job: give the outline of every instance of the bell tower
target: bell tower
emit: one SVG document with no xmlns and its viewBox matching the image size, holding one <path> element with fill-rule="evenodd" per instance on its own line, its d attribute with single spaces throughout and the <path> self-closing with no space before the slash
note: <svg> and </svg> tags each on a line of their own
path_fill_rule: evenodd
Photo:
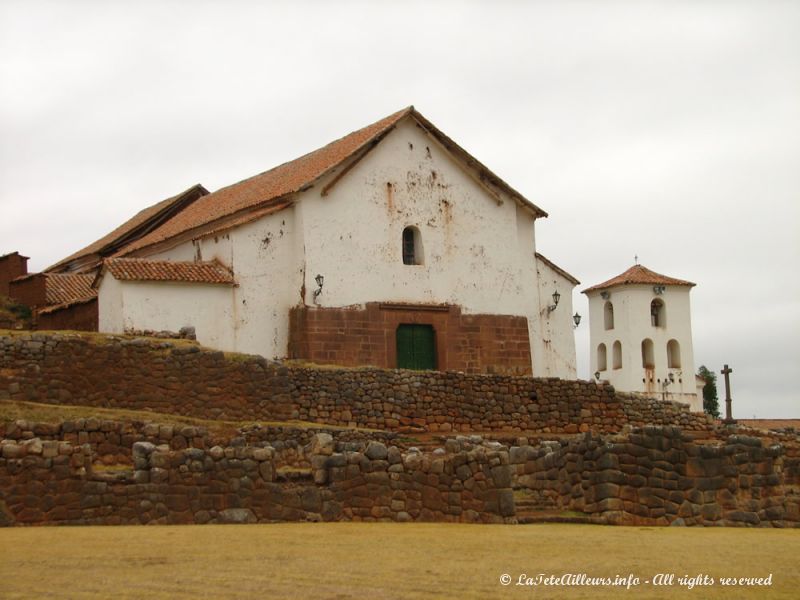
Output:
<svg viewBox="0 0 800 600">
<path fill-rule="evenodd" d="M 590 327 L 590 361 L 593 377 L 599 380 L 606 380 L 620 391 L 637 393 L 651 397 L 688 403 L 693 411 L 702 411 L 702 395 L 698 396 L 693 353 L 689 295 L 694 283 L 662 275 L 636 264 L 618 276 L 582 291 L 588 296 Z"/>
</svg>

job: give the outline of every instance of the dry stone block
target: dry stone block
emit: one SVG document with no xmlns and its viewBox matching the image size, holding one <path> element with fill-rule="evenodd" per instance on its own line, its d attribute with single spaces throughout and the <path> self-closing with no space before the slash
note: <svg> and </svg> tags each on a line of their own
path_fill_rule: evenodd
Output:
<svg viewBox="0 0 800 600">
<path fill-rule="evenodd" d="M 388 450 L 385 444 L 375 441 L 370 441 L 365 451 L 365 455 L 371 460 L 386 460 L 388 457 Z"/>
<path fill-rule="evenodd" d="M 330 456 L 334 451 L 333 437 L 327 433 L 320 433 L 313 436 L 310 447 L 310 455 L 323 455 Z"/>
<path fill-rule="evenodd" d="M 245 508 L 229 508 L 219 512 L 218 519 L 220 523 L 229 524 L 249 524 L 256 523 L 258 520 L 252 510 Z"/>
</svg>

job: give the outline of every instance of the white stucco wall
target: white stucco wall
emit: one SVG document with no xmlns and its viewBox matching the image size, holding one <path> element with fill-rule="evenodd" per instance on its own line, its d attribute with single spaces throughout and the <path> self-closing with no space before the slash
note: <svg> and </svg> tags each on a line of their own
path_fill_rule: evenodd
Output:
<svg viewBox="0 0 800 600">
<path fill-rule="evenodd" d="M 516 242 L 520 231 L 529 238 L 524 241 L 532 257 L 534 250 L 532 214 L 517 210 L 516 202 L 507 198 L 500 207 L 433 139 L 408 120 L 402 123 L 335 185 L 324 198 L 320 193 L 324 183 L 304 193 L 298 205 L 304 220 L 306 261 L 306 301 L 311 305 L 315 274 L 325 275 L 324 292 L 317 298 L 321 306 L 341 307 L 382 300 L 460 304 L 466 313 L 525 315 L 535 277 L 533 260 L 524 264 Z M 402 259 L 402 231 L 407 226 L 416 226 L 421 234 L 425 257 L 423 265 L 404 265 Z M 517 217 L 530 221 L 530 226 L 518 229 Z"/>
<path fill-rule="evenodd" d="M 100 332 L 113 333 L 123 333 L 125 328 L 123 318 L 124 310 L 122 288 L 122 284 L 111 276 L 107 275 L 100 280 L 100 284 L 98 288 L 98 328 Z"/>
<path fill-rule="evenodd" d="M 569 280 L 537 257 L 536 260 L 539 295 L 538 316 L 540 335 L 531 335 L 536 347 L 533 348 L 534 373 L 538 376 L 576 379 L 576 359 L 572 295 L 575 285 Z M 554 310 L 549 311 L 548 307 L 553 305 L 552 295 L 556 290 L 560 295 L 559 303 Z"/>
<path fill-rule="evenodd" d="M 702 398 L 698 400 L 696 391 L 690 308 L 690 288 L 686 286 L 666 286 L 662 295 L 655 295 L 652 285 L 635 285 L 617 286 L 607 290 L 614 310 L 614 328 L 606 331 L 604 315 L 606 301 L 599 291 L 589 292 L 590 346 L 590 361 L 592 374 L 599 370 L 601 379 L 607 380 L 621 391 L 640 392 L 661 398 L 689 403 L 693 410 L 702 410 Z M 652 300 L 660 298 L 665 305 L 666 317 L 665 327 L 652 326 L 650 308 Z M 642 357 L 642 342 L 646 339 L 652 340 L 654 364 L 651 383 L 651 373 L 644 368 Z M 668 368 L 667 343 L 673 339 L 679 343 L 681 367 Z M 622 345 L 622 368 L 613 368 L 613 345 L 618 340 Z M 607 368 L 600 371 L 598 363 L 598 345 L 605 344 L 607 351 Z M 667 384 L 671 372 L 675 381 Z"/>
<path fill-rule="evenodd" d="M 288 317 L 290 308 L 300 303 L 303 265 L 301 252 L 302 248 L 302 234 L 298 241 L 296 233 L 294 208 L 290 207 L 279 212 L 215 235 L 208 236 L 181 244 L 148 257 L 154 260 L 199 260 L 208 261 L 216 259 L 233 270 L 237 286 L 233 288 L 229 303 L 230 350 L 259 354 L 270 358 L 286 357 L 288 345 Z M 205 317 L 213 320 L 213 313 Z M 203 324 L 211 328 L 211 323 Z"/>
<path fill-rule="evenodd" d="M 100 283 L 99 294 L 100 332 L 121 333 L 131 329 L 177 331 L 186 326 L 195 326 L 197 338 L 202 344 L 223 350 L 234 350 L 231 322 L 233 287 L 226 285 L 195 284 L 160 282 L 118 281 L 107 272 Z"/>
</svg>

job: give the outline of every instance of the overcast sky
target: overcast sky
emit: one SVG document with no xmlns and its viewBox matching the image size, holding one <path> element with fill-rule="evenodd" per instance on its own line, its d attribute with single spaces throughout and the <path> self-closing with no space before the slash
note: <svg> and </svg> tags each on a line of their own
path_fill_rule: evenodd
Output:
<svg viewBox="0 0 800 600">
<path fill-rule="evenodd" d="M 586 298 L 578 291 L 628 269 L 638 254 L 641 263 L 658 272 L 698 283 L 692 292 L 695 361 L 718 372 L 724 362 L 731 365 L 735 417 L 799 417 L 800 307 L 800 2 L 645 2 L 215 2 L 3 1 L 0 5 L 0 254 L 16 250 L 31 256 L 30 269 L 39 271 L 111 230 L 140 209 L 199 182 L 213 190 L 285 162 L 410 104 L 551 216 L 537 225 L 537 249 L 582 281 L 574 297 L 577 312 L 587 314 Z M 588 318 L 576 332 L 580 377 L 589 378 Z"/>
</svg>

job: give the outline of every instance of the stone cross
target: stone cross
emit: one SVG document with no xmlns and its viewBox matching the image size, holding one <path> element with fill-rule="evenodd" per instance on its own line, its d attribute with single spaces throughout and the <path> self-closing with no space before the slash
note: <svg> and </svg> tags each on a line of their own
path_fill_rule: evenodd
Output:
<svg viewBox="0 0 800 600">
<path fill-rule="evenodd" d="M 726 363 L 720 373 L 724 375 L 725 389 L 726 417 L 723 421 L 727 424 L 734 424 L 737 422 L 732 417 L 732 399 L 730 393 L 730 385 L 729 376 L 733 371 Z"/>
</svg>

